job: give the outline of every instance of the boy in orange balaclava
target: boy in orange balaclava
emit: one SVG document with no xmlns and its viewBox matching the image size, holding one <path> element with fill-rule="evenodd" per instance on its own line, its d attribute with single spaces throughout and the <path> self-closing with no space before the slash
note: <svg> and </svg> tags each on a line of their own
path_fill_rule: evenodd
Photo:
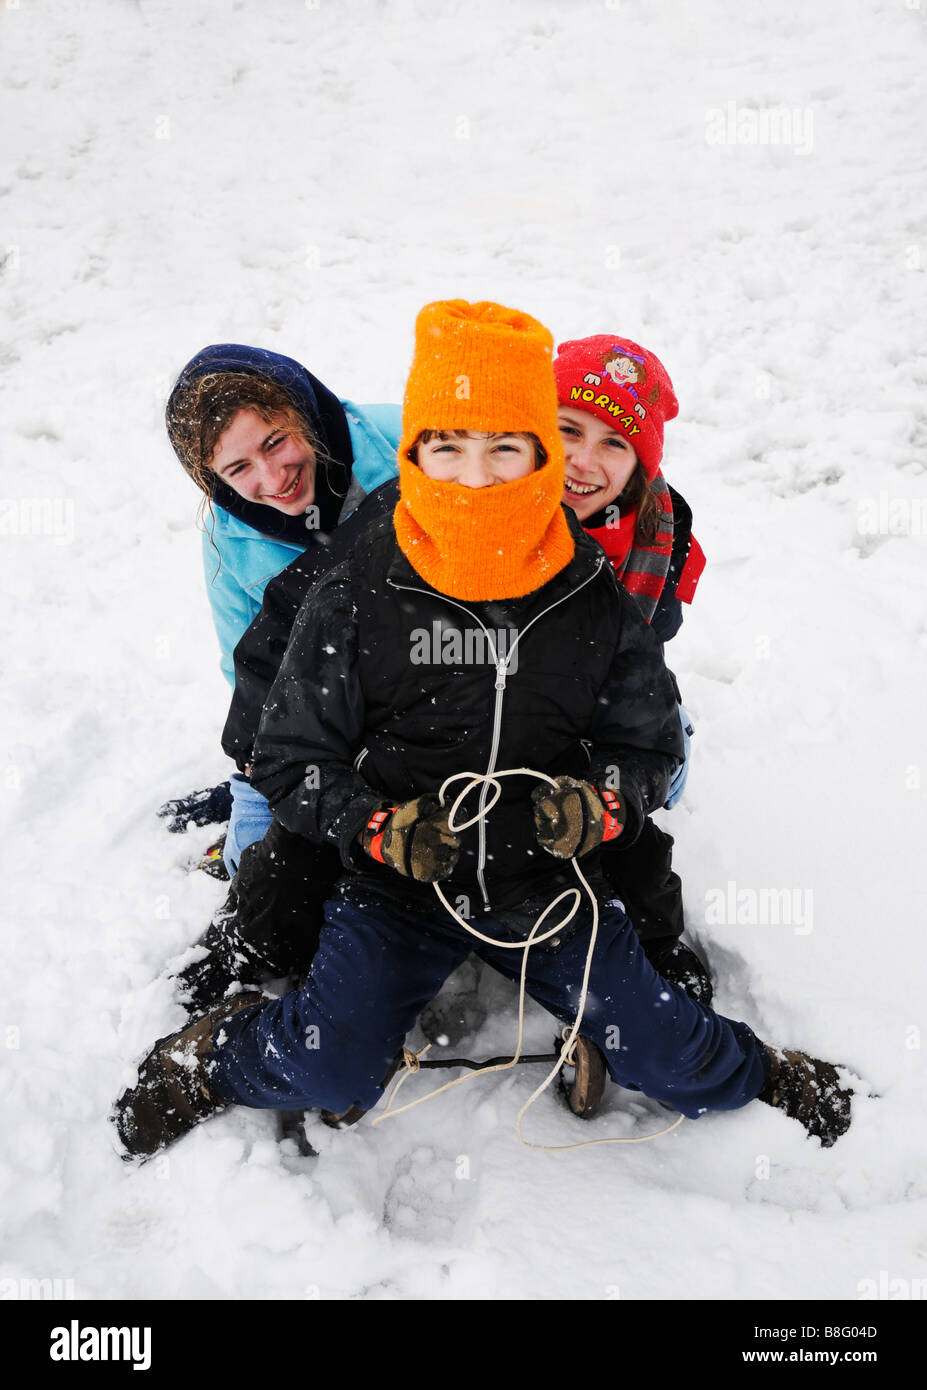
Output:
<svg viewBox="0 0 927 1390">
<path fill-rule="evenodd" d="M 711 1109 L 736 1109 L 759 1096 L 796 1117 L 826 1145 L 850 1124 L 850 1098 L 830 1064 L 765 1048 L 746 1024 L 720 1017 L 660 977 L 646 959 L 620 902 L 612 899 L 597 871 L 599 845 L 638 834 L 646 814 L 662 803 L 683 749 L 673 687 L 656 640 L 599 548 L 560 504 L 564 477 L 549 333 L 536 319 L 498 304 L 453 301 L 427 305 L 417 319 L 415 356 L 404 403 L 399 505 L 364 531 L 349 560 L 330 571 L 305 599 L 265 712 L 255 749 L 253 780 L 289 831 L 338 848 L 346 871 L 331 899 L 309 979 L 279 1000 L 240 994 L 155 1047 L 117 1107 L 116 1123 L 126 1156 L 147 1157 L 229 1103 L 282 1110 L 366 1111 L 379 1103 L 385 1076 L 424 1006 L 472 951 L 510 979 L 524 966 L 527 991 L 558 1019 L 572 1023 L 588 964 L 582 1034 L 601 1049 L 610 1076 L 694 1118 Z M 571 920 L 535 925 L 553 899 L 584 882 Z"/>
</svg>

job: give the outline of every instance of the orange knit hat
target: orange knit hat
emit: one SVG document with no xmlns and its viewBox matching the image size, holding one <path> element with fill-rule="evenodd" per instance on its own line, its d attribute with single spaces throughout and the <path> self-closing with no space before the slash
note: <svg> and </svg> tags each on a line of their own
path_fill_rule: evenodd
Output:
<svg viewBox="0 0 927 1390">
<path fill-rule="evenodd" d="M 563 448 L 557 422 L 558 404 L 552 369 L 553 341 L 549 332 L 531 316 L 491 302 L 472 303 L 458 300 L 427 304 L 417 317 L 415 353 L 404 400 L 402 436 L 399 449 L 400 499 L 394 517 L 399 546 L 417 572 L 432 586 L 453 597 L 475 601 L 519 597 L 536 590 L 562 570 L 573 557 L 574 545 L 561 505 L 564 480 Z M 521 431 L 538 436 L 548 455 L 547 463 L 526 478 L 478 489 L 426 477 L 408 455 L 423 430 Z"/>
</svg>

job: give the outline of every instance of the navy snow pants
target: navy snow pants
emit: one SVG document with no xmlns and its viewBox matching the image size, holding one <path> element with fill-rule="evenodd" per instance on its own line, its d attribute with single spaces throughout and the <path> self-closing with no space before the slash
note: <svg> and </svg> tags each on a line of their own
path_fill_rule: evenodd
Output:
<svg viewBox="0 0 927 1390">
<path fill-rule="evenodd" d="M 371 892 L 354 899 L 349 885 L 326 904 L 326 921 L 306 984 L 276 1000 L 241 1011 L 216 1032 L 216 1064 L 208 1083 L 219 1098 L 254 1108 L 346 1110 L 351 1104 L 372 1110 L 381 1098 L 383 1078 L 425 1005 L 433 999 L 451 972 L 473 952 L 507 977 L 518 980 L 522 952 L 486 946 L 465 933 L 436 899 L 435 911 L 423 919 L 404 916 L 393 903 Z M 601 1047 L 611 1076 L 693 1118 L 713 1109 L 735 1109 L 755 1098 L 768 1078 L 768 1059 L 748 1025 L 723 1018 L 662 979 L 648 962 L 620 902 L 601 903 L 599 930 L 581 1032 Z M 589 935 L 583 930 L 556 953 L 531 948 L 526 990 L 558 1020 L 574 1022 Z M 474 921 L 484 934 L 511 940 L 511 932 L 490 917 Z"/>
</svg>

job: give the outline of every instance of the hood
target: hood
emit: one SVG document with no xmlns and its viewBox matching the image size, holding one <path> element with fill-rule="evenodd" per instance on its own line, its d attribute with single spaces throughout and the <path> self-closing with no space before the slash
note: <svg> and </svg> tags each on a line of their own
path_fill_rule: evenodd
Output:
<svg viewBox="0 0 927 1390">
<path fill-rule="evenodd" d="M 353 455 L 349 430 L 345 413 L 338 398 L 303 366 L 293 359 L 270 351 L 239 344 L 220 344 L 207 347 L 196 355 L 183 369 L 168 401 L 168 414 L 180 388 L 204 375 L 221 371 L 255 374 L 269 378 L 286 389 L 295 401 L 326 457 L 316 472 L 314 504 L 319 507 L 319 529 L 324 532 L 335 528 L 351 480 Z M 289 516 L 272 507 L 246 500 L 220 479 L 213 476 L 210 495 L 215 504 L 249 526 L 269 537 L 305 545 L 309 541 L 303 516 Z"/>
</svg>

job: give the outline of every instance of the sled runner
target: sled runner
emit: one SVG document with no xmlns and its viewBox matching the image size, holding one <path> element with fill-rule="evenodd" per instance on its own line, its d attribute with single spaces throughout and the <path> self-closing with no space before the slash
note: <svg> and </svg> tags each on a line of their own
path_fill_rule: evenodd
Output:
<svg viewBox="0 0 927 1390">
<path fill-rule="evenodd" d="M 560 1090 L 566 1104 L 573 1114 L 582 1119 L 590 1119 L 597 1113 L 604 1095 L 607 1078 L 607 1070 L 600 1048 L 580 1035 L 575 1040 L 560 1074 Z M 514 1058 L 500 1055 L 479 1063 L 467 1058 L 415 1059 L 415 1070 L 461 1068 L 477 1072 L 512 1065 Z M 356 1124 L 367 1112 L 356 1105 L 339 1114 L 323 1110 L 320 1116 L 329 1127 L 342 1128 Z M 549 1064 L 558 1060 L 561 1056 L 569 1028 L 565 1028 L 562 1035 L 555 1039 L 554 1051 L 546 1054 L 522 1054 L 517 1059 L 517 1064 Z M 383 1083 L 385 1088 L 403 1065 L 404 1055 L 398 1054 Z"/>
</svg>

